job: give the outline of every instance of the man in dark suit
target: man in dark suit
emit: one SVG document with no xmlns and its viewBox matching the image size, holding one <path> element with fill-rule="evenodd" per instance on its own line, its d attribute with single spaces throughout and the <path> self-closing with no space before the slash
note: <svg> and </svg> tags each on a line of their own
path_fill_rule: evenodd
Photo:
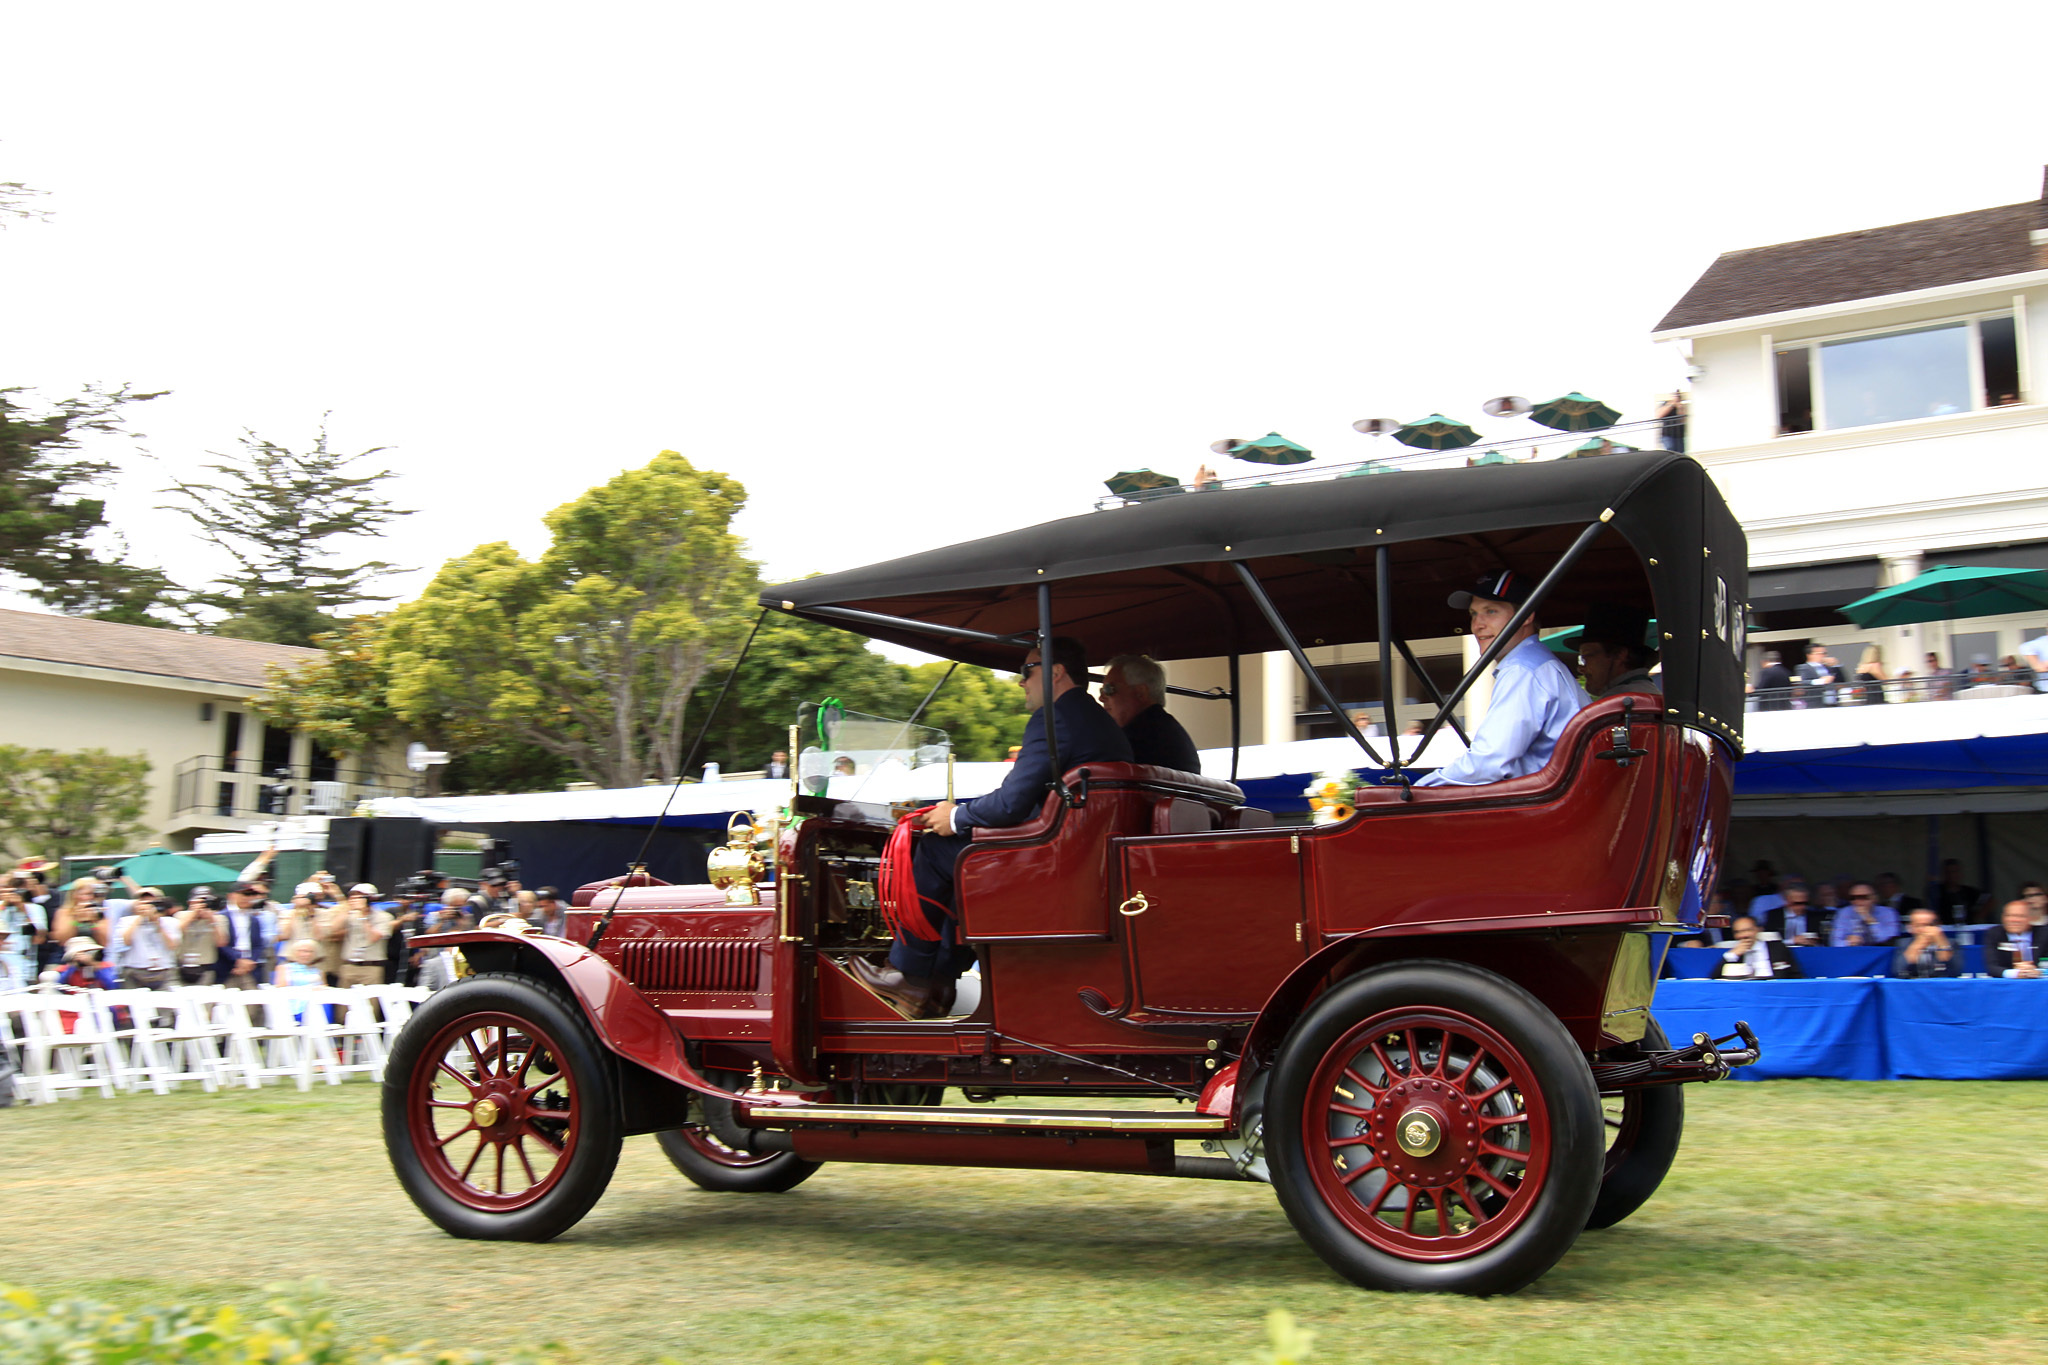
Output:
<svg viewBox="0 0 2048 1365">
<path fill-rule="evenodd" d="M 1805 661 L 1796 669 L 1796 679 L 1799 686 L 1795 699 L 1804 707 L 1837 704 L 1838 699 L 1835 684 L 1844 681 L 1841 671 L 1824 645 L 1815 644 L 1808 647 Z"/>
<path fill-rule="evenodd" d="M 1147 655 L 1119 654 L 1108 663 L 1100 691 L 1101 704 L 1122 728 L 1132 750 L 1133 762 L 1195 773 L 1201 772 L 1198 751 L 1185 729 L 1164 707 L 1166 682 L 1163 668 Z"/>
<path fill-rule="evenodd" d="M 2044 948 L 2048 948 L 2048 930 L 2032 924 L 2028 904 L 2024 899 L 2008 903 L 2004 909 L 2000 928 L 1987 935 L 1983 946 L 1985 970 L 1989 975 L 2031 979 L 2039 979 L 2043 973 L 2040 964 Z"/>
<path fill-rule="evenodd" d="M 1732 927 L 1733 940 L 1715 969 L 1714 977 L 1718 979 L 1795 979 L 1803 975 L 1783 941 L 1761 939 L 1756 920 L 1746 915 L 1735 918 Z"/>
<path fill-rule="evenodd" d="M 1045 730 L 1048 714 L 1055 715 L 1059 765 L 1063 771 L 1089 762 L 1130 762 L 1133 754 L 1122 729 L 1086 691 L 1087 663 L 1082 644 L 1068 637 L 1054 637 L 1052 666 L 1046 669 L 1036 649 L 1027 656 L 1019 679 L 1031 712 L 1019 754 L 1003 784 L 993 793 L 958 801 L 943 801 L 920 812 L 912 867 L 919 903 L 912 913 L 922 913 L 937 935 L 935 939 L 897 937 L 884 969 L 856 956 L 849 961 L 850 970 L 866 985 L 912 1019 L 942 1016 L 952 1004 L 955 980 L 976 960 L 972 950 L 958 943 L 954 866 L 971 844 L 972 828 L 1006 828 L 1023 823 L 1041 811 L 1047 791 L 1061 774 L 1053 769 Z M 1044 705 L 1048 690 L 1053 704 Z"/>
<path fill-rule="evenodd" d="M 234 886 L 222 915 L 226 927 L 220 942 L 216 982 L 240 989 L 257 989 L 267 983 L 267 974 L 263 969 L 265 946 L 261 913 L 265 900 L 261 883 L 240 882 Z"/>
<path fill-rule="evenodd" d="M 1758 709 L 1764 711 L 1780 711 L 1790 709 L 1789 691 L 1793 681 L 1791 672 L 1784 667 L 1780 653 L 1768 649 L 1762 656 L 1762 664 L 1756 686 L 1759 693 Z"/>
<path fill-rule="evenodd" d="M 1782 904 L 1762 913 L 1761 927 L 1766 931 L 1776 934 L 1787 944 L 1798 946 L 1818 946 L 1825 943 L 1829 927 L 1809 904 L 1809 892 L 1803 884 L 1788 882 L 1782 890 Z"/>
</svg>

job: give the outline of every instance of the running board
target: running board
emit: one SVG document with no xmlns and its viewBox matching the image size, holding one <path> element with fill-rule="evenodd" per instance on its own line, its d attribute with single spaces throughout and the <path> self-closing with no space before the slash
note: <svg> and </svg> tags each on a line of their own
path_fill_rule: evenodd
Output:
<svg viewBox="0 0 2048 1365">
<path fill-rule="evenodd" d="M 1085 1135 L 1194 1138 L 1229 1134 L 1232 1127 L 1229 1118 L 1185 1112 L 965 1108 L 949 1106 L 874 1106 L 777 1102 L 761 1103 L 740 1095 L 734 1104 L 741 1123 L 758 1128 L 877 1127 L 924 1130 L 1008 1130 Z"/>
</svg>

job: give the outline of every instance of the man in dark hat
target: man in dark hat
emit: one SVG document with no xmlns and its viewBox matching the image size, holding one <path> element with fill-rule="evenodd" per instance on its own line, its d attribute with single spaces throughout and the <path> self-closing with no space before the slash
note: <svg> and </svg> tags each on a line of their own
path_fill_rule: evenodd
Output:
<svg viewBox="0 0 2048 1365">
<path fill-rule="evenodd" d="M 1661 686 L 1648 671 L 1657 662 L 1658 653 L 1650 647 L 1651 625 L 1647 613 L 1638 608 L 1602 603 L 1589 608 L 1588 620 L 1579 637 L 1578 651 L 1586 690 L 1595 698 L 1626 692 L 1661 694 Z"/>
<path fill-rule="evenodd" d="M 1520 627 L 1494 665 L 1492 698 L 1465 754 L 1417 782 L 1417 786 L 1484 784 L 1537 772 L 1545 765 L 1570 718 L 1591 701 L 1569 670 L 1538 638 L 1539 622 L 1533 614 Z M 1533 580 L 1518 571 L 1504 570 L 1481 578 L 1472 591 L 1452 593 L 1447 601 L 1452 608 L 1467 611 L 1474 640 L 1484 649 L 1496 639 L 1535 586 Z"/>
</svg>

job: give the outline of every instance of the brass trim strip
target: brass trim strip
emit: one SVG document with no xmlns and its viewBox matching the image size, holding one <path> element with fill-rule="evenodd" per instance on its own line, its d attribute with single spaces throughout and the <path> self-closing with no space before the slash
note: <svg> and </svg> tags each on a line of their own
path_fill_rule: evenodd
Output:
<svg viewBox="0 0 2048 1365">
<path fill-rule="evenodd" d="M 742 1103 L 746 1120 L 756 1123 L 883 1123 L 897 1125 L 1074 1129 L 1082 1131 L 1129 1132 L 1227 1132 L 1231 1126 L 1227 1117 L 1106 1111 L 998 1111 L 908 1106 L 868 1107 L 844 1105 L 753 1105 Z"/>
</svg>

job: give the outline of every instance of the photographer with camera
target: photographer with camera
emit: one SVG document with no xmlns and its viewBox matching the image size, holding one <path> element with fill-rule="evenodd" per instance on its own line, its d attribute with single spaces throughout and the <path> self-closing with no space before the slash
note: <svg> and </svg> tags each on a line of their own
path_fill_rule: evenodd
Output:
<svg viewBox="0 0 2048 1365">
<path fill-rule="evenodd" d="M 565 937 L 567 908 L 562 901 L 558 889 L 552 886 L 542 886 L 536 893 L 536 906 L 539 918 L 538 922 L 544 933 L 556 937 Z"/>
<path fill-rule="evenodd" d="M 338 984 L 343 987 L 383 984 L 385 972 L 385 943 L 393 918 L 390 912 L 374 907 L 373 902 L 380 892 L 373 884 L 360 883 L 350 888 L 342 904 L 328 914 L 325 931 L 342 948 Z"/>
<path fill-rule="evenodd" d="M 265 956 L 265 941 L 262 920 L 262 909 L 267 899 L 260 883 L 240 882 L 235 885 L 222 912 L 221 964 L 216 974 L 218 983 L 245 990 L 260 988 L 263 978 L 261 965 Z"/>
<path fill-rule="evenodd" d="M 45 940 L 48 923 L 45 908 L 28 897 L 26 878 L 14 877 L 9 879 L 10 884 L 0 891 L 0 934 L 6 935 L 6 947 L 0 947 L 0 955 L 12 969 L 17 989 L 33 984 L 38 972 L 38 950 Z"/>
<path fill-rule="evenodd" d="M 121 978 L 126 987 L 137 989 L 168 990 L 178 962 L 179 933 L 171 913 L 172 902 L 160 896 L 142 895 L 133 901 L 130 911 L 121 921 L 119 934 L 123 947 Z"/>
<path fill-rule="evenodd" d="M 180 980 L 187 985 L 213 984 L 217 978 L 221 945 L 226 935 L 222 920 L 223 899 L 208 886 L 195 887 L 185 909 L 176 916 L 174 922 L 178 943 L 178 964 Z"/>
<path fill-rule="evenodd" d="M 417 872 L 404 880 L 397 889 L 398 904 L 391 922 L 385 968 L 386 980 L 410 987 L 418 984 L 418 967 L 408 943 L 414 936 L 427 932 L 426 921 L 430 906 L 437 894 L 439 874 L 428 869 Z"/>
</svg>

